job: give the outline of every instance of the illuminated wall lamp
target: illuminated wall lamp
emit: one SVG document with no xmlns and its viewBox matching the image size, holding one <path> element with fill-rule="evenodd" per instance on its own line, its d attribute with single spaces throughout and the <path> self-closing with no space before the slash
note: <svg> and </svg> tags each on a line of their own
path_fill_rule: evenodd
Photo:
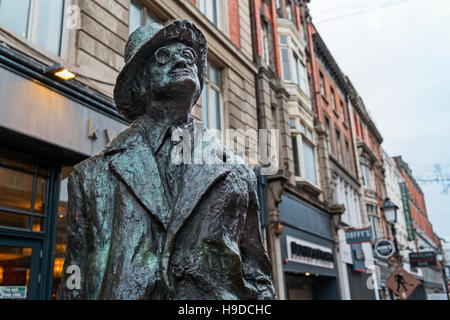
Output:
<svg viewBox="0 0 450 320">
<path fill-rule="evenodd" d="M 55 65 L 47 67 L 46 66 L 45 72 L 46 74 L 50 74 L 59 78 L 65 81 L 68 80 L 72 79 L 76 77 L 77 76 L 66 68 L 59 64 L 55 64 Z"/>
</svg>

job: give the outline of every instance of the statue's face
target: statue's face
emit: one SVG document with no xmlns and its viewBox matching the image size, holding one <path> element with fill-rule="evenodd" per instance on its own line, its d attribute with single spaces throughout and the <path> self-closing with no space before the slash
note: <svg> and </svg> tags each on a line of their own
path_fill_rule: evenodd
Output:
<svg viewBox="0 0 450 320">
<path fill-rule="evenodd" d="M 186 99 L 192 99 L 200 89 L 200 84 L 198 76 L 197 61 L 197 56 L 195 51 L 190 47 L 180 42 L 174 42 L 157 49 L 150 61 L 149 70 L 151 75 L 148 79 L 148 88 L 153 98 L 162 96 L 166 98 L 176 97 Z"/>
</svg>

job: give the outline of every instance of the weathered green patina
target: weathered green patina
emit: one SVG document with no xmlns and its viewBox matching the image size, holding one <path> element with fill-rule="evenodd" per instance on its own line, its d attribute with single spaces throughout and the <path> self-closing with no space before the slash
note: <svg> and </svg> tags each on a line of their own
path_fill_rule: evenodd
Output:
<svg viewBox="0 0 450 320">
<path fill-rule="evenodd" d="M 233 163 L 223 162 L 234 156 L 224 148 L 221 153 L 211 152 L 213 146 L 223 146 L 206 132 L 205 128 L 191 119 L 191 110 L 200 95 L 205 76 L 207 47 L 205 37 L 190 21 L 176 20 L 167 26 L 153 25 L 141 27 L 130 36 L 125 53 L 126 65 L 118 77 L 115 90 L 115 100 L 119 112 L 134 123 L 118 136 L 104 151 L 77 165 L 69 178 L 69 198 L 67 218 L 67 249 L 59 298 L 64 299 L 277 299 L 271 277 L 271 267 L 260 237 L 255 175 L 242 159 L 235 157 Z M 210 154 L 216 164 L 191 164 L 172 161 L 174 147 L 179 143 L 170 139 L 174 128 L 183 129 L 192 137 L 191 146 L 200 145 L 201 152 Z M 70 266 L 80 267 L 80 287 L 68 285 L 71 280 Z"/>
</svg>

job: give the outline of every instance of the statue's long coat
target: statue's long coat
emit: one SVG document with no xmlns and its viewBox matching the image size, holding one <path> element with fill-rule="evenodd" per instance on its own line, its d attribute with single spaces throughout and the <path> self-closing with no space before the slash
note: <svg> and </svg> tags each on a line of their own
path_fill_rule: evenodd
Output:
<svg viewBox="0 0 450 320">
<path fill-rule="evenodd" d="M 75 166 L 68 183 L 69 196 L 67 218 L 67 247 L 59 298 L 64 299 L 277 299 L 270 275 L 271 269 L 268 257 L 261 242 L 258 217 L 259 209 L 256 192 L 256 179 L 252 170 L 246 165 L 186 165 L 179 197 L 175 200 L 173 213 L 165 199 L 164 190 L 152 150 L 137 128 L 136 122 L 120 135 L 102 152 Z M 70 265 L 80 266 L 80 289 L 71 289 L 77 282 Z"/>
</svg>

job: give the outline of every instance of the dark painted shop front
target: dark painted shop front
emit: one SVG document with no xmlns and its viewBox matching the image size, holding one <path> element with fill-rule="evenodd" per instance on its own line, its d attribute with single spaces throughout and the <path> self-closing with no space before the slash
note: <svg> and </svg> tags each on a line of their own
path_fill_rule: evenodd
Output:
<svg viewBox="0 0 450 320">
<path fill-rule="evenodd" d="M 318 208 L 311 205 L 291 194 L 285 192 L 280 205 L 280 212 L 283 229 L 283 233 L 280 240 L 281 244 L 283 267 L 287 300 L 339 300 L 339 288 L 334 247 L 331 216 Z"/>
<path fill-rule="evenodd" d="M 44 74 L 41 65 L 6 48 L 0 48 L 0 248 L 0 299 L 49 299 L 54 298 L 61 280 L 65 251 L 65 214 L 67 202 L 67 178 L 71 171 L 72 166 L 104 148 L 111 138 L 127 126 L 126 122 L 116 114 L 112 103 L 98 94 L 80 86 L 76 82 L 66 83 L 60 82 Z"/>
</svg>

